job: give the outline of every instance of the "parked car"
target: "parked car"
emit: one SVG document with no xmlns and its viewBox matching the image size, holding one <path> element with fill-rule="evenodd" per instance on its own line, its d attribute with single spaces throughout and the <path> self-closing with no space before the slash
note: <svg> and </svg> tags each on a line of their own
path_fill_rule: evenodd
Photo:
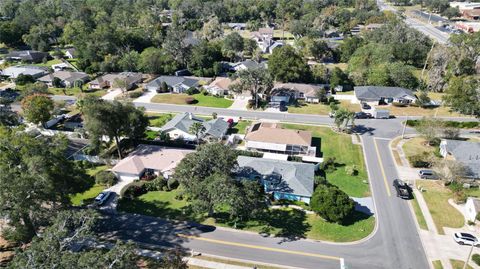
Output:
<svg viewBox="0 0 480 269">
<path fill-rule="evenodd" d="M 95 201 L 98 205 L 102 205 L 108 200 L 112 193 L 111 191 L 103 191 L 105 192 L 101 192 L 95 199 Z"/>
<path fill-rule="evenodd" d="M 329 114 L 328 114 L 330 118 L 336 117 L 335 116 L 335 111 L 331 111 L 333 112 L 329 112 Z"/>
<path fill-rule="evenodd" d="M 356 112 L 354 116 L 357 119 L 365 119 L 372 118 L 371 114 L 363 112 Z"/>
<path fill-rule="evenodd" d="M 362 103 L 361 105 L 362 109 L 368 110 L 371 109 L 371 106 L 366 103 Z"/>
<path fill-rule="evenodd" d="M 454 239 L 458 244 L 463 245 L 468 245 L 473 246 L 471 245 L 478 246 L 479 244 L 479 243 L 476 237 L 471 234 L 467 233 L 463 233 L 457 232 L 458 233 L 454 233 Z"/>
<path fill-rule="evenodd" d="M 434 171 L 432 170 L 420 170 L 419 173 L 420 178 L 423 179 L 438 179 L 438 177 Z"/>
<path fill-rule="evenodd" d="M 403 199 L 410 199 L 412 196 L 412 191 L 410 187 L 410 186 L 403 181 L 399 179 L 396 179 L 393 181 L 393 185 L 397 193 L 397 197 L 399 197 Z"/>
</svg>

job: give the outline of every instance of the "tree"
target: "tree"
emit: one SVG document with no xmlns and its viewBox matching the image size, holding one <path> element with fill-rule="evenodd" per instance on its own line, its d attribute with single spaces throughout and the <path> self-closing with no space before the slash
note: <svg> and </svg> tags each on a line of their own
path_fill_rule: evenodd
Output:
<svg viewBox="0 0 480 269">
<path fill-rule="evenodd" d="M 430 97 L 428 95 L 427 91 L 423 90 L 418 93 L 420 94 L 417 94 L 417 100 L 415 100 L 415 103 L 420 106 L 423 107 L 429 105 L 431 101 Z"/>
<path fill-rule="evenodd" d="M 453 77 L 450 81 L 444 97 L 445 105 L 449 106 L 454 110 L 459 112 L 463 114 L 475 116 L 480 118 L 480 95 L 478 91 L 480 84 L 479 80 L 473 77 Z"/>
<path fill-rule="evenodd" d="M 25 119 L 35 124 L 44 124 L 51 119 L 53 110 L 54 108 L 54 104 L 50 97 L 46 95 L 40 94 L 34 94 L 24 98 L 21 103 L 22 108 Z"/>
<path fill-rule="evenodd" d="M 457 161 L 449 159 L 443 159 L 442 159 L 434 163 L 434 169 L 439 178 L 447 183 L 461 183 L 463 179 L 468 172 L 466 167 L 461 163 Z"/>
<path fill-rule="evenodd" d="M 114 87 L 119 89 L 121 90 L 123 95 L 125 95 L 128 89 L 129 85 L 127 78 L 122 79 L 120 78 L 115 78 L 113 84 Z"/>
<path fill-rule="evenodd" d="M 195 135 L 197 144 L 201 143 L 200 142 L 200 136 L 203 135 L 206 130 L 205 126 L 201 123 L 203 122 L 195 122 L 190 126 L 189 130 L 189 134 L 190 133 Z"/>
<path fill-rule="evenodd" d="M 295 82 L 308 81 L 311 77 L 311 73 L 309 68 L 305 60 L 297 53 L 293 47 L 288 45 L 275 49 L 269 58 L 268 69 L 274 80 L 284 82 Z"/>
<path fill-rule="evenodd" d="M 415 126 L 416 131 L 422 135 L 428 142 L 430 145 L 434 145 L 438 143 L 439 138 L 438 137 L 443 124 L 440 120 L 431 118 L 425 118 L 425 117 L 420 120 L 418 125 Z"/>
<path fill-rule="evenodd" d="M 169 27 L 163 44 L 162 45 L 163 49 L 172 57 L 173 57 L 180 66 L 186 66 L 190 47 L 186 40 L 187 36 L 187 32 L 179 26 L 174 24 L 170 27 Z"/>
<path fill-rule="evenodd" d="M 243 51 L 245 48 L 245 43 L 243 38 L 240 34 L 236 32 L 232 32 L 224 38 L 222 48 L 222 52 L 225 57 L 230 58 L 231 61 L 235 60 Z"/>
<path fill-rule="evenodd" d="M 221 49 L 219 45 L 211 43 L 204 41 L 192 48 L 192 52 L 188 61 L 188 70 L 194 74 L 194 75 L 203 77 L 206 76 L 211 76 L 215 75 L 214 69 L 214 65 L 222 59 Z"/>
<path fill-rule="evenodd" d="M 419 86 L 419 82 L 413 73 L 413 68 L 400 62 L 395 62 L 388 65 L 388 70 L 391 83 L 392 81 L 392 86 L 396 86 L 405 88 L 410 89 L 415 89 Z"/>
<path fill-rule="evenodd" d="M 15 80 L 16 85 L 22 86 L 31 83 L 33 83 L 37 80 L 30 75 L 19 74 Z"/>
<path fill-rule="evenodd" d="M 255 102 L 255 108 L 258 108 L 259 100 L 259 94 L 268 94 L 273 86 L 273 81 L 270 75 L 264 67 L 260 67 L 258 68 L 252 68 L 239 71 L 236 75 L 236 79 L 237 77 L 239 81 L 234 83 L 229 86 L 232 91 L 236 92 L 241 93 L 245 91 L 249 91 L 252 97 Z"/>
<path fill-rule="evenodd" d="M 459 7 L 448 7 L 442 12 L 442 16 L 445 16 L 450 20 L 455 17 L 457 17 L 461 16 L 461 14 L 458 8 Z"/>
<path fill-rule="evenodd" d="M 138 66 L 140 59 L 140 55 L 137 51 L 131 50 L 124 53 L 118 63 L 122 71 L 127 71 L 134 72 L 139 70 Z"/>
<path fill-rule="evenodd" d="M 135 107 L 129 103 L 124 104 L 117 101 L 112 102 L 112 103 L 97 99 L 93 99 L 83 105 L 86 107 L 83 110 L 85 121 L 85 127 L 89 134 L 93 143 L 98 146 L 103 136 L 109 137 L 110 141 L 114 140 L 117 148 L 117 152 L 120 159 L 122 158 L 122 154 L 120 142 L 120 137 L 127 137 L 131 139 L 137 139 L 142 138 L 145 134 L 146 127 L 148 126 L 148 118 L 144 115 L 144 111 Z"/>
<path fill-rule="evenodd" d="M 2 234 L 10 240 L 24 242 L 28 242 L 48 220 L 51 215 L 70 204 L 70 194 L 87 191 L 93 184 L 91 178 L 86 175 L 84 170 L 77 166 L 65 157 L 68 143 L 67 139 L 63 137 L 35 137 L 30 134 L 0 127 L 0 171 L 0 189 L 0 214 L 9 220 L 10 229 Z"/>
<path fill-rule="evenodd" d="M 222 36 L 223 36 L 223 28 L 219 21 L 217 17 L 213 17 L 207 22 L 203 25 L 201 33 L 203 38 L 204 39 L 208 41 L 218 38 Z"/>
<path fill-rule="evenodd" d="M 337 67 L 335 67 L 332 71 L 330 79 L 330 88 L 333 89 L 338 86 L 342 86 L 345 87 L 350 85 L 350 82 L 347 75 L 339 68 Z"/>
<path fill-rule="evenodd" d="M 328 221 L 332 222 L 341 223 L 345 221 L 354 211 L 355 209 L 353 200 L 349 198 L 347 194 L 341 190 L 336 187 L 319 184 L 315 190 L 312 196 L 310 205 L 313 211 Z"/>
<path fill-rule="evenodd" d="M 29 84 L 28 84 L 24 86 L 22 91 L 21 92 L 21 97 L 24 98 L 27 96 L 36 94 L 40 94 L 47 95 L 48 93 L 48 88 L 46 84 L 41 82 L 35 82 L 37 83 Z"/>
<path fill-rule="evenodd" d="M 321 102 L 325 102 L 327 99 L 327 93 L 324 87 L 321 87 L 317 89 L 316 88 L 315 95 L 319 100 Z"/>
<path fill-rule="evenodd" d="M 335 111 L 334 118 L 334 122 L 337 127 L 337 129 L 341 129 L 341 126 L 344 125 L 343 129 L 346 130 L 347 130 L 348 125 L 350 122 L 353 126 L 354 125 L 355 113 L 344 108 L 340 108 L 336 110 Z"/>
<path fill-rule="evenodd" d="M 163 49 L 159 48 L 149 47 L 143 51 L 140 55 L 139 64 L 140 69 L 147 73 L 160 74 L 173 74 L 178 68 L 178 64 L 173 56 L 169 54 Z"/>
<path fill-rule="evenodd" d="M 52 83 L 53 86 L 57 88 L 63 88 L 62 81 L 60 78 L 56 77 L 54 77 Z"/>
<path fill-rule="evenodd" d="M 345 38 L 343 43 L 340 46 L 340 51 L 341 61 L 344 62 L 348 62 L 357 49 L 363 45 L 364 43 L 362 38 L 357 36 L 352 36 L 354 37 Z"/>
</svg>

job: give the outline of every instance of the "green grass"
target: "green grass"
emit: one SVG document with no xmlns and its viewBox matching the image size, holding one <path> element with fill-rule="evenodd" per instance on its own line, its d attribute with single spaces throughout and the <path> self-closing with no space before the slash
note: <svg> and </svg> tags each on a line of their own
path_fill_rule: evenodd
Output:
<svg viewBox="0 0 480 269">
<path fill-rule="evenodd" d="M 186 105 L 185 98 L 192 97 L 196 99 L 197 103 L 191 105 L 209 107 L 227 108 L 232 105 L 233 101 L 224 98 L 206 95 L 201 94 L 195 94 L 190 96 L 186 94 L 159 94 L 153 97 L 151 101 L 155 103 L 162 103 L 177 104 Z"/>
<path fill-rule="evenodd" d="M 40 66 L 50 67 L 55 64 L 59 64 L 63 62 L 59 59 L 53 59 L 48 61 L 45 63 L 41 63 L 35 64 L 33 65 Z"/>
<path fill-rule="evenodd" d="M 453 269 L 463 269 L 465 264 L 465 262 L 463 261 L 458 260 L 450 259 L 451 264 Z M 467 265 L 467 268 L 469 269 L 473 269 L 473 267 L 469 265 Z"/>
<path fill-rule="evenodd" d="M 375 224 L 375 220 L 373 216 L 368 216 L 364 214 L 359 212 L 355 212 L 355 220 L 350 223 L 346 225 L 342 225 L 334 223 L 330 223 L 323 220 L 317 215 L 308 215 L 308 222 L 311 226 L 310 231 L 307 232 L 307 237 L 313 239 L 330 241 L 339 242 L 346 242 L 359 240 L 366 237 L 373 231 Z"/>
<path fill-rule="evenodd" d="M 159 133 L 158 131 L 147 130 L 145 133 L 147 141 L 148 140 L 153 140 L 158 137 Z"/>
<path fill-rule="evenodd" d="M 436 150 L 435 147 L 431 146 L 428 145 L 426 140 L 422 137 L 415 137 L 410 139 L 403 144 L 402 148 L 407 159 L 410 157 L 420 154 L 424 152 L 431 153 L 433 154 Z"/>
<path fill-rule="evenodd" d="M 92 200 L 101 192 L 107 187 L 103 185 L 94 184 L 89 190 L 88 190 L 82 193 L 78 193 L 74 195 L 70 196 L 70 200 L 73 205 L 78 206 L 87 203 Z M 94 177 L 98 172 L 103 171 L 109 168 L 109 166 L 105 165 L 102 165 L 87 169 L 86 170 L 86 174 L 89 176 Z"/>
<path fill-rule="evenodd" d="M 148 113 L 147 116 L 149 120 L 149 126 L 157 127 L 161 127 L 163 126 L 174 117 L 174 114 L 168 113 Z"/>
<path fill-rule="evenodd" d="M 57 88 L 51 87 L 53 88 L 48 88 L 48 92 L 51 94 L 55 95 L 59 95 L 78 96 L 83 94 L 88 95 L 92 95 L 100 97 L 106 94 L 106 90 L 93 90 L 87 89 L 87 88 L 86 84 L 83 88 L 83 93 L 82 91 L 79 87 L 65 88 Z"/>
<path fill-rule="evenodd" d="M 283 124 L 284 128 L 304 130 L 312 131 L 313 141 L 311 142 L 317 146 L 317 152 L 320 151 L 324 159 L 328 157 L 335 157 L 338 164 L 337 170 L 326 174 L 326 179 L 332 184 L 337 186 L 344 191 L 350 196 L 357 197 L 365 197 L 370 195 L 368 184 L 363 183 L 363 180 L 368 180 L 361 146 L 352 144 L 350 135 L 336 133 L 327 127 L 312 126 L 289 124 Z M 349 166 L 351 165 L 355 165 L 359 173 L 355 176 L 348 175 L 345 171 L 345 166 Z"/>
<path fill-rule="evenodd" d="M 411 203 L 414 210 L 415 215 L 420 228 L 420 229 L 427 230 L 428 232 L 428 227 L 426 221 L 418 203 L 418 202 L 415 196 Z"/>
<path fill-rule="evenodd" d="M 301 104 L 288 106 L 288 112 L 290 113 L 303 114 L 308 114 L 327 115 L 331 110 L 329 106 L 329 105 L 318 103 L 320 104 L 311 104 L 303 103 Z M 350 101 L 346 100 L 341 100 L 338 106 L 348 109 L 352 111 L 357 112 L 361 111 L 360 105 L 358 104 L 352 104 Z"/>
<path fill-rule="evenodd" d="M 252 122 L 247 120 L 243 120 L 238 122 L 231 128 L 230 133 L 241 134 L 245 134 L 247 130 L 248 127 L 250 126 Z"/>
<path fill-rule="evenodd" d="M 443 266 L 440 260 L 434 260 L 436 261 L 432 261 L 433 267 L 435 269 L 443 269 Z"/>
</svg>

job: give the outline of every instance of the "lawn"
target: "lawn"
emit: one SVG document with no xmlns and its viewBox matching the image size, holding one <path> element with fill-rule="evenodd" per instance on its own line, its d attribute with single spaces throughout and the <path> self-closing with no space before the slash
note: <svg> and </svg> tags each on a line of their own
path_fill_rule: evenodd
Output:
<svg viewBox="0 0 480 269">
<path fill-rule="evenodd" d="M 88 89 L 85 85 L 83 91 L 78 87 L 66 88 L 57 88 L 51 87 L 53 88 L 48 88 L 48 92 L 51 94 L 55 95 L 59 95 L 78 96 L 82 94 L 91 95 L 92 95 L 100 97 L 106 94 L 106 90 L 98 90 Z"/>
<path fill-rule="evenodd" d="M 33 65 L 40 66 L 51 67 L 53 65 L 62 63 L 63 62 L 59 59 L 53 59 L 48 61 L 45 63 L 41 63 L 35 64 Z"/>
<path fill-rule="evenodd" d="M 427 230 L 428 232 L 428 227 L 426 223 L 426 221 L 418 203 L 418 202 L 415 197 L 414 198 L 411 202 L 416 218 L 419 225 L 420 229 Z"/>
<path fill-rule="evenodd" d="M 438 231 L 440 234 L 444 234 L 443 227 L 459 228 L 463 227 L 464 223 L 464 218 L 462 214 L 456 209 L 448 203 L 448 199 L 453 198 L 453 193 L 449 189 L 442 185 L 442 181 L 422 181 L 417 183 L 418 186 L 422 186 L 426 191 L 423 195 Z"/>
<path fill-rule="evenodd" d="M 465 262 L 463 261 L 458 260 L 450 259 L 451 264 L 453 269 L 463 269 L 465 264 Z M 467 269 L 473 269 L 473 267 L 469 265 L 467 265 Z"/>
<path fill-rule="evenodd" d="M 190 96 L 186 94 L 158 94 L 152 98 L 151 102 L 158 103 L 178 104 L 183 105 L 187 105 L 185 102 L 185 98 L 192 97 L 196 99 L 197 103 L 191 105 L 209 107 L 227 108 L 232 105 L 233 101 L 224 98 L 207 95 L 201 94 L 195 94 Z"/>
<path fill-rule="evenodd" d="M 426 140 L 422 137 L 415 137 L 410 139 L 403 144 L 402 148 L 408 160 L 408 157 L 420 154 L 424 152 L 430 153 L 434 153 L 436 151 L 436 147 L 431 146 L 427 145 L 427 144 Z"/>
<path fill-rule="evenodd" d="M 432 261 L 433 267 L 435 269 L 443 269 L 443 266 L 440 260 L 434 260 L 436 261 Z"/>
<path fill-rule="evenodd" d="M 336 158 L 337 167 L 335 171 L 326 174 L 326 179 L 332 184 L 337 186 L 344 191 L 350 196 L 357 197 L 365 197 L 370 195 L 368 184 L 363 183 L 363 180 L 368 180 L 361 146 L 352 144 L 350 135 L 336 133 L 329 128 L 325 127 L 301 125 L 289 124 L 283 124 L 284 128 L 304 130 L 312 131 L 313 138 L 313 142 L 317 147 L 317 152 L 321 151 L 321 157 L 325 158 L 332 157 Z M 355 176 L 348 175 L 345 171 L 345 166 L 350 166 L 355 165 L 359 173 Z"/>
<path fill-rule="evenodd" d="M 235 134 L 245 134 L 247 130 L 247 129 L 251 124 L 252 122 L 247 120 L 243 120 L 238 122 L 230 129 L 230 133 Z"/>
<path fill-rule="evenodd" d="M 309 114 L 328 115 L 328 114 L 331 110 L 329 106 L 330 105 L 322 104 L 308 104 L 304 103 L 306 104 L 301 104 L 297 106 L 289 106 L 288 108 L 288 112 L 291 113 L 305 114 Z M 360 105 L 358 104 L 351 104 L 351 102 L 347 100 L 341 100 L 339 104 L 340 107 L 346 108 L 352 111 L 358 112 L 361 111 Z"/>
<path fill-rule="evenodd" d="M 411 106 L 403 107 L 398 107 L 391 105 L 387 106 L 376 106 L 380 109 L 385 109 L 389 110 L 391 115 L 400 116 L 428 116 L 449 117 L 464 117 L 466 116 L 456 112 L 451 112 L 449 107 L 442 106 L 435 108 L 424 108 Z"/>
<path fill-rule="evenodd" d="M 306 215 L 303 211 L 285 208 L 286 209 L 276 209 L 270 210 L 258 219 L 244 222 L 238 222 L 235 228 L 255 232 L 265 232 L 277 236 L 281 236 L 295 238 L 307 238 L 319 240 L 328 240 L 338 242 L 345 242 L 358 240 L 366 236 L 372 232 L 374 227 L 374 218 L 365 215 L 361 213 L 357 213 L 352 217 L 355 219 L 343 226 L 333 223 L 328 223 L 319 217 L 314 215 Z M 234 223 L 228 220 L 228 214 L 219 208 L 213 217 L 207 218 L 193 214 L 186 200 L 179 200 L 175 199 L 179 192 L 177 189 L 169 192 L 161 191 L 155 191 L 144 194 L 135 199 L 131 200 L 123 199 L 119 201 L 118 210 L 128 212 L 170 219 L 185 220 L 193 220 L 207 225 L 211 225 L 227 227 L 234 227 Z"/>
<path fill-rule="evenodd" d="M 72 204 L 78 206 L 88 202 L 89 201 L 93 200 L 98 194 L 106 188 L 106 186 L 102 185 L 95 184 L 88 190 L 82 193 L 78 193 L 70 197 Z M 102 165 L 87 169 L 86 170 L 86 174 L 92 177 L 94 177 L 98 172 L 103 171 L 109 168 L 110 167 L 105 165 Z"/>
<path fill-rule="evenodd" d="M 147 116 L 149 120 L 149 126 L 157 127 L 161 127 L 163 126 L 174 117 L 174 114 L 168 113 L 147 113 Z"/>
</svg>

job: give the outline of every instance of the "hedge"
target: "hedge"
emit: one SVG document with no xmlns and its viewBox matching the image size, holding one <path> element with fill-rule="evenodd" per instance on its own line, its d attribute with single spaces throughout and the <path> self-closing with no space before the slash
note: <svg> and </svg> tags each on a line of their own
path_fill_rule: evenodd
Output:
<svg viewBox="0 0 480 269">
<path fill-rule="evenodd" d="M 443 121 L 443 125 L 446 127 L 464 128 L 467 129 L 480 127 L 480 122 L 474 121 L 466 121 L 462 122 L 458 121 Z M 407 120 L 407 125 L 411 127 L 414 127 L 419 126 L 422 120 Z"/>
</svg>

